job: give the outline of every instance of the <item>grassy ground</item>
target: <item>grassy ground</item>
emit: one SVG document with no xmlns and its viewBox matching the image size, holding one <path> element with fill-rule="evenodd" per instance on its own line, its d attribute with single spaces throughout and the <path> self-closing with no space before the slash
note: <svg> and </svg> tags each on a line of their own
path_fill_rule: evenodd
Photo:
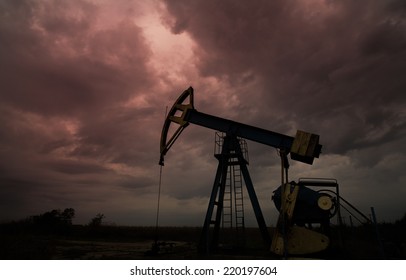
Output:
<svg viewBox="0 0 406 280">
<path fill-rule="evenodd" d="M 201 232 L 201 228 L 181 227 L 169 227 L 159 228 L 158 232 L 152 227 L 135 227 L 103 226 L 93 227 L 77 225 L 70 226 L 46 228 L 20 223 L 0 224 L 0 259 L 144 259 L 200 259 L 204 258 L 217 259 L 275 259 L 279 256 L 272 255 L 264 246 L 258 229 L 250 228 L 245 230 L 245 241 L 238 243 L 245 246 L 238 246 L 230 245 L 231 235 L 224 232 L 220 239 L 220 248 L 217 252 L 210 255 L 202 255 L 198 253 L 197 247 Z M 405 226 L 388 224 L 379 226 L 381 242 L 378 242 L 375 227 L 365 227 L 333 229 L 331 246 L 327 251 L 310 257 L 326 259 L 406 259 L 406 233 Z M 151 249 L 157 235 L 160 249 L 157 254 Z"/>
</svg>

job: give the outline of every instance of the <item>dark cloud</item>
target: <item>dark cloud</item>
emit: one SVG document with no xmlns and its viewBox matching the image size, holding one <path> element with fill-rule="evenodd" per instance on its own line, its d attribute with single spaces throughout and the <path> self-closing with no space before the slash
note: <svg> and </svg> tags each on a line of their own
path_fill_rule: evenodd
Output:
<svg viewBox="0 0 406 280">
<path fill-rule="evenodd" d="M 110 170 L 104 167 L 103 167 L 96 164 L 91 164 L 85 163 L 78 161 L 67 160 L 63 160 L 63 161 L 54 162 L 50 162 L 45 165 L 49 167 L 50 171 L 51 170 L 67 174 L 71 174 L 73 175 L 77 174 L 100 173 L 106 173 Z"/>
<path fill-rule="evenodd" d="M 77 147 L 70 153 L 75 156 L 88 156 L 98 158 L 104 158 L 116 163 L 135 164 L 149 164 L 148 160 L 150 153 L 158 143 L 159 124 L 151 123 L 151 120 L 155 115 L 151 108 L 145 108 L 141 109 L 133 108 L 118 108 L 104 113 L 96 118 L 90 119 L 83 123 L 78 132 L 80 136 Z M 155 141 L 147 141 L 152 138 Z"/>
<path fill-rule="evenodd" d="M 405 155 L 400 143 L 405 143 L 405 101 L 406 81 L 403 77 L 406 70 L 406 44 L 405 5 L 400 1 L 252 1 L 248 4 L 234 1 L 174 1 L 166 0 L 168 15 L 164 21 L 175 34 L 187 33 L 195 40 L 194 57 L 199 74 L 203 77 L 215 79 L 229 89 L 226 94 L 219 97 L 220 104 L 228 110 L 210 111 L 217 115 L 224 115 L 234 111 L 234 119 L 271 130 L 292 135 L 299 129 L 320 134 L 324 150 L 319 164 L 329 164 L 334 155 L 340 155 L 338 160 L 345 168 L 335 168 L 335 163 L 320 170 L 315 162 L 315 169 L 322 173 L 308 172 L 317 176 L 339 176 L 348 185 L 368 193 L 369 201 L 379 201 L 384 205 L 378 183 L 382 174 L 388 174 L 381 164 L 389 157 L 397 158 L 390 173 L 393 180 L 401 182 L 398 187 L 392 186 L 391 191 L 405 193 L 399 189 L 404 183 L 402 172 Z M 264 148 L 254 145 L 250 153 L 257 162 L 270 166 L 278 164 L 277 158 L 273 162 L 271 153 L 264 153 Z M 357 183 L 356 171 L 362 174 L 363 182 Z M 203 104 L 202 111 L 210 110 L 210 98 L 208 104 Z M 367 185 L 374 185 L 374 192 L 369 191 Z M 349 173 L 354 181 L 344 179 Z M 210 96 L 220 95 L 218 90 Z M 262 176 L 254 169 L 253 173 Z M 402 204 L 399 197 L 397 205 Z"/>
<path fill-rule="evenodd" d="M 404 134 L 404 110 L 397 105 L 404 103 L 405 81 L 402 77 L 406 70 L 406 26 L 404 22 L 404 13 L 393 7 L 402 7 L 399 1 L 319 1 L 315 2 L 281 1 L 253 1 L 248 5 L 231 1 L 165 1 L 172 18 L 167 22 L 175 33 L 186 32 L 192 36 L 197 43 L 195 50 L 197 66 L 202 75 L 217 77 L 233 86 L 244 82 L 246 77 L 253 76 L 261 80 L 261 90 L 254 89 L 237 93 L 242 105 L 233 108 L 244 114 L 249 108 L 258 107 L 258 112 L 251 120 L 260 126 L 279 128 L 281 121 L 321 134 L 327 145 L 327 153 L 340 153 L 388 141 Z M 364 136 L 374 133 L 382 135 L 371 141 Z M 286 132 L 291 131 L 292 127 L 280 127 Z M 330 130 L 335 125 L 334 132 Z"/>
<path fill-rule="evenodd" d="M 0 182 L 3 196 L 8 202 L 1 205 L 5 208 L 10 207 L 16 210 L 12 217 L 23 217 L 25 211 L 44 211 L 51 207 L 60 208 L 69 203 L 79 206 L 85 212 L 92 204 L 82 203 L 91 197 L 95 198 L 111 187 L 111 193 L 117 193 L 117 189 L 139 189 L 152 185 L 153 178 L 145 172 L 144 164 L 150 165 L 147 154 L 156 140 L 148 141 L 151 135 L 157 139 L 159 131 L 155 134 L 150 132 L 152 112 L 148 104 L 139 107 L 137 103 L 130 105 L 133 98 L 149 91 L 155 78 L 148 64 L 152 53 L 141 29 L 131 20 L 135 13 L 130 12 L 112 23 L 105 23 L 101 14 L 103 7 L 89 1 L 6 1 L 0 1 L 0 82 L 2 86 L 0 112 L 1 118 L 0 131 L 2 148 L 0 154 L 2 158 Z M 95 186 L 101 187 L 97 196 L 89 190 Z M 137 172 L 131 172 L 135 165 L 141 166 Z M 106 199 L 95 199 L 100 202 Z"/>
<path fill-rule="evenodd" d="M 3 101 L 21 109 L 44 114 L 72 116 L 72 115 L 92 113 L 118 103 L 126 101 L 137 91 L 149 86 L 151 76 L 146 66 L 150 53 L 142 34 L 141 29 L 125 17 L 118 25 L 105 29 L 98 27 L 97 15 L 98 8 L 84 1 L 60 3 L 55 1 L 23 1 L 16 5 L 13 1 L 3 1 L 0 36 L 3 43 L 0 51 L 1 69 L 1 80 L 3 95 Z"/>
<path fill-rule="evenodd" d="M 323 154 L 311 167 L 292 162 L 292 178 L 305 176 L 336 177 L 342 184 L 342 191 L 363 206 L 373 203 L 389 209 L 386 216 L 402 215 L 405 155 L 405 102 L 406 34 L 404 1 L 252 1 L 248 3 L 235 1 L 162 1 L 139 2 L 119 1 L 28 1 L 0 0 L 0 119 L 0 184 L 1 214 L 11 218 L 4 209 L 14 209 L 13 218 L 57 208 L 75 207 L 82 222 L 99 212 L 110 211 L 105 215 L 118 223 L 153 223 L 159 172 L 159 140 L 166 106 L 171 106 L 181 92 L 191 85 L 195 88 L 195 105 L 197 110 L 293 136 L 298 129 L 320 134 Z M 167 220 L 173 221 L 182 214 L 184 221 L 202 220 L 214 178 L 217 161 L 213 156 L 214 132 L 191 125 L 183 133 L 168 153 L 163 178 L 163 207 Z M 260 201 L 269 216 L 276 215 L 269 201 L 270 193 L 279 183 L 279 157 L 274 149 L 248 141 L 251 173 Z M 400 194 L 389 204 L 380 192 L 384 179 L 389 176 L 394 183 L 390 185 L 388 191 Z"/>
</svg>

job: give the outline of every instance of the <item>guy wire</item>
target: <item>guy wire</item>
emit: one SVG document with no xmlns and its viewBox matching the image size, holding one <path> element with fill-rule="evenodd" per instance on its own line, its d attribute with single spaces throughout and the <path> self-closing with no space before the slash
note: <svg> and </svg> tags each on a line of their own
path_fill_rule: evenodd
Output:
<svg viewBox="0 0 406 280">
<path fill-rule="evenodd" d="M 156 217 L 155 230 L 155 246 L 157 246 L 158 240 L 159 219 L 160 209 L 160 199 L 161 193 L 162 179 L 162 175 L 163 167 L 164 166 L 160 165 L 159 178 L 158 190 L 157 207 Z M 165 111 L 165 116 L 164 116 L 166 119 L 168 109 L 167 105 Z"/>
<path fill-rule="evenodd" d="M 155 231 L 155 243 L 157 243 L 158 239 L 158 234 L 159 222 L 160 204 L 161 189 L 162 181 L 162 171 L 163 167 L 161 164 L 160 168 L 159 181 L 158 193 L 157 206 L 156 218 Z"/>
</svg>

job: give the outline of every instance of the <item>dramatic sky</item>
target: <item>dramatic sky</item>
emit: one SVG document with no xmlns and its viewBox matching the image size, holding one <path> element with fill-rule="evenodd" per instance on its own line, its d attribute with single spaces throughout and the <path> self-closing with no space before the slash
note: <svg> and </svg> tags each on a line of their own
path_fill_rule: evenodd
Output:
<svg viewBox="0 0 406 280">
<path fill-rule="evenodd" d="M 296 180 L 301 177 L 325 177 L 338 179 L 342 196 L 367 213 L 374 207 L 380 221 L 394 221 L 406 214 L 406 126 L 406 5 L 404 0 L 268 0 L 233 1 L 195 0 L 137 1 L 118 0 L 28 1 L 0 0 L 0 221 L 18 219 L 52 210 L 73 207 L 76 211 L 75 223 L 86 223 L 98 213 L 104 213 L 108 222 L 120 225 L 153 225 L 155 221 L 159 175 L 159 140 L 166 110 L 189 85 L 195 88 L 195 106 L 197 110 L 292 136 L 299 129 L 319 134 L 324 153 L 311 165 L 291 161 L 290 178 Z M 190 124 L 168 153 L 163 170 L 160 225 L 202 225 L 218 161 L 213 157 L 214 131 Z M 250 171 L 267 223 L 274 226 L 277 213 L 270 198 L 280 181 L 279 159 L 275 149 L 249 141 Z M 247 224 L 254 225 L 251 207 L 246 203 Z"/>
</svg>

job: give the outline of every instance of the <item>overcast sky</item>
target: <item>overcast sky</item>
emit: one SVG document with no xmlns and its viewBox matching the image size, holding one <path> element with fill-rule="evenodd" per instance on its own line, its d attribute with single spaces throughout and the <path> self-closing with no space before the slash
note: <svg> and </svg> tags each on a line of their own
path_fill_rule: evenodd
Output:
<svg viewBox="0 0 406 280">
<path fill-rule="evenodd" d="M 29 1 L 0 0 L 0 221 L 19 219 L 54 209 L 72 207 L 77 211 L 76 223 L 86 223 L 98 213 L 104 213 L 108 222 L 120 225 L 155 225 L 159 171 L 159 143 L 166 107 L 170 107 L 181 93 L 191 85 L 195 90 L 195 107 L 199 111 L 293 136 L 298 129 L 318 134 L 323 148 L 322 155 L 311 165 L 291 161 L 290 179 L 296 180 L 301 177 L 325 177 L 338 179 L 342 196 L 368 214 L 373 205 L 379 220 L 393 222 L 406 214 L 406 131 L 405 127 L 406 57 L 406 5 L 404 0 L 339 0 L 216 1 L 212 0 L 180 1 L 79 0 L 67 1 L 45 0 Z M 202 225 L 218 161 L 213 157 L 214 131 L 190 124 L 167 154 L 163 170 L 160 225 Z M 276 224 L 277 212 L 270 198 L 280 181 L 279 159 L 274 148 L 248 141 L 251 176 L 268 225 Z M 251 207 L 246 203 L 247 224 L 254 225 Z"/>
</svg>

